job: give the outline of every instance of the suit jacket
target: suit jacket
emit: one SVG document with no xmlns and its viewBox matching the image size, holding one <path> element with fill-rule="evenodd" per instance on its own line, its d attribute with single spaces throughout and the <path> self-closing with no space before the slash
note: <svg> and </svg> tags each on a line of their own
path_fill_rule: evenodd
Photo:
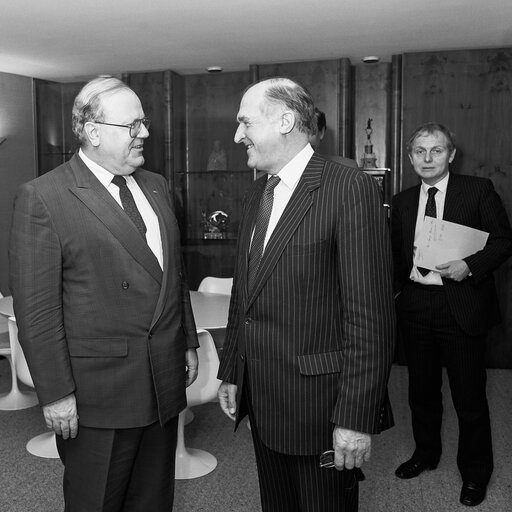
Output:
<svg viewBox="0 0 512 512">
<path fill-rule="evenodd" d="M 266 178 L 259 179 L 248 192 L 241 222 L 237 259 L 226 338 L 218 378 L 238 385 L 238 422 L 245 412 L 240 401 L 246 372 L 259 435 L 267 446 L 279 452 L 300 455 L 317 454 L 332 447 L 333 425 L 370 433 L 377 433 L 393 424 L 386 390 L 393 353 L 395 335 L 392 296 L 392 272 L 391 253 L 381 195 L 374 181 L 359 170 L 342 166 L 314 153 L 265 248 L 253 291 L 247 292 L 247 263 L 252 230 Z"/>
<path fill-rule="evenodd" d="M 490 180 L 471 176 L 450 173 L 445 200 L 443 219 L 452 222 L 488 232 L 489 236 L 485 248 L 464 259 L 468 265 L 472 275 L 459 283 L 450 279 L 442 279 L 451 312 L 461 329 L 470 335 L 478 336 L 483 334 L 495 323 L 499 320 L 499 310 L 492 272 L 512 254 L 512 234 L 507 216 L 501 201 Z M 420 184 L 397 194 L 392 200 L 392 239 L 394 262 L 394 286 L 397 294 L 408 281 L 413 262 L 413 248 L 420 189 Z"/>
<path fill-rule="evenodd" d="M 10 284 L 21 343 L 29 366 L 40 402 L 45 405 L 74 392 L 81 424 L 92 427 L 125 428 L 147 425 L 159 419 L 162 424 L 178 414 L 186 406 L 185 385 L 185 351 L 198 345 L 188 289 L 183 276 L 178 228 L 168 187 L 164 177 L 139 169 L 133 175 L 158 217 L 163 245 L 163 272 L 154 255 L 124 211 L 76 154 L 70 161 L 21 187 L 15 200 L 10 245 Z"/>
</svg>

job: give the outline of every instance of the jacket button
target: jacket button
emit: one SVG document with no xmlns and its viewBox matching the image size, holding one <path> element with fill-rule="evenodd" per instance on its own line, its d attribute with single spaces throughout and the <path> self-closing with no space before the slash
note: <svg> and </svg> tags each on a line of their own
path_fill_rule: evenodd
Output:
<svg viewBox="0 0 512 512">
<path fill-rule="evenodd" d="M 153 337 L 152 333 L 148 333 L 148 338 L 149 340 L 152 339 L 152 335 Z"/>
<path fill-rule="evenodd" d="M 240 358 L 242 361 L 245 359 L 245 356 L 242 354 L 241 353 Z"/>
<path fill-rule="evenodd" d="M 122 288 L 125 290 L 129 288 L 129 283 L 127 281 L 123 281 L 122 284 Z"/>
<path fill-rule="evenodd" d="M 247 325 L 251 323 L 252 321 L 252 319 L 250 318 L 246 318 L 245 320 L 245 324 Z"/>
</svg>

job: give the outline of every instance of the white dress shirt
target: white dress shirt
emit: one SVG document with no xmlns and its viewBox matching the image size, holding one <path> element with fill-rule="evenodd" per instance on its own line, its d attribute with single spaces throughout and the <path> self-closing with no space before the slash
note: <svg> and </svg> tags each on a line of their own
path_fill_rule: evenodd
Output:
<svg viewBox="0 0 512 512">
<path fill-rule="evenodd" d="M 272 210 L 264 242 L 264 249 L 281 216 L 285 209 L 306 167 L 314 152 L 309 142 L 300 152 L 281 169 L 277 175 L 280 179 L 280 181 L 274 190 L 274 198 Z"/>
<path fill-rule="evenodd" d="M 416 242 L 421 232 L 423 225 L 426 205 L 428 197 L 428 189 L 432 187 L 423 181 L 420 190 L 419 201 L 415 232 L 413 254 L 413 259 L 416 253 Z M 434 197 L 436 205 L 436 218 L 441 219 L 443 218 L 445 200 L 447 187 L 449 179 L 449 172 L 443 179 L 434 185 L 438 190 Z M 440 273 L 435 271 L 431 271 L 424 277 L 418 270 L 414 264 L 410 274 L 410 279 L 421 284 L 436 285 L 443 285 Z"/>
<path fill-rule="evenodd" d="M 157 259 L 163 270 L 163 251 L 159 223 L 158 218 L 144 194 L 133 177 L 133 175 L 124 176 L 126 180 L 128 188 L 131 192 L 137 207 L 147 228 L 146 237 L 147 243 Z M 99 165 L 86 156 L 84 152 L 80 148 L 79 155 L 85 164 L 112 196 L 121 207 L 120 190 L 118 186 L 112 183 L 114 175 L 109 171 Z"/>
</svg>

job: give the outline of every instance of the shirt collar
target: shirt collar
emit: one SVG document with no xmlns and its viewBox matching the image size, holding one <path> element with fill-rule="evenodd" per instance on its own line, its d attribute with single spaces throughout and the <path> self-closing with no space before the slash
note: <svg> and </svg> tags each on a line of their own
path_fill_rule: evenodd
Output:
<svg viewBox="0 0 512 512">
<path fill-rule="evenodd" d="M 80 148 L 78 154 L 85 164 L 102 184 L 107 188 L 111 183 L 114 176 L 111 172 L 107 170 L 89 158 Z"/>
<path fill-rule="evenodd" d="M 314 150 L 309 143 L 298 153 L 281 169 L 277 175 L 281 180 L 289 189 L 294 190 L 314 152 Z"/>
<path fill-rule="evenodd" d="M 433 186 L 435 186 L 441 194 L 446 194 L 447 187 L 449 179 L 450 173 L 448 172 L 446 176 L 444 178 L 434 185 L 429 185 L 422 181 L 422 185 L 421 186 L 422 192 L 424 195 L 428 195 L 428 189 L 429 189 Z"/>
</svg>

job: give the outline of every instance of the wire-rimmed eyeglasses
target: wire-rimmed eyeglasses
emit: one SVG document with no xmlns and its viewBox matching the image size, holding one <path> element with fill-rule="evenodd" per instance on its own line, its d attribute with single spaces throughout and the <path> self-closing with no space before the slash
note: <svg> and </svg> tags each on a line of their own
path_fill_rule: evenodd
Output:
<svg viewBox="0 0 512 512">
<path fill-rule="evenodd" d="M 129 134 L 131 138 L 136 138 L 140 132 L 142 124 L 146 129 L 150 130 L 149 129 L 151 122 L 149 118 L 145 117 L 140 119 L 135 119 L 132 123 L 128 124 L 118 124 L 98 121 L 94 121 L 95 123 L 100 124 L 119 127 L 124 127 L 129 128 L 130 131 Z"/>
</svg>

